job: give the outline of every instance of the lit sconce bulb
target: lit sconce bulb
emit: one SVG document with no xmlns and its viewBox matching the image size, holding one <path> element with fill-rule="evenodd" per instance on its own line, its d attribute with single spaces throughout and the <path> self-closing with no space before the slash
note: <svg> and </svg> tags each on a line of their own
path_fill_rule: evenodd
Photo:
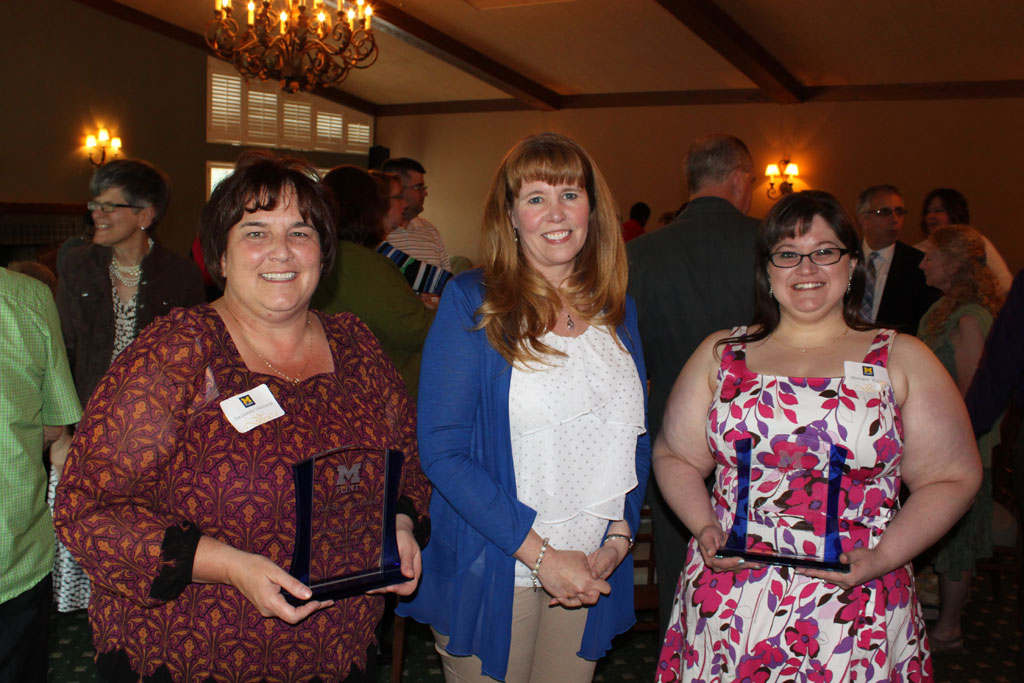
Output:
<svg viewBox="0 0 1024 683">
<path fill-rule="evenodd" d="M 255 2 L 251 0 L 250 1 L 247 6 L 248 14 L 248 25 L 250 26 L 254 25 Z"/>
<path fill-rule="evenodd" d="M 789 163 L 785 169 L 785 175 L 792 177 L 796 177 L 799 175 L 798 166 L 794 163 Z"/>
<path fill-rule="evenodd" d="M 766 170 L 765 175 L 769 177 L 774 177 L 780 175 L 779 168 L 777 164 L 768 164 Z"/>
<path fill-rule="evenodd" d="M 354 30 L 355 11 L 351 9 L 347 13 L 347 17 L 350 30 Z"/>
<path fill-rule="evenodd" d="M 364 29 L 369 31 L 371 27 L 371 21 L 373 12 L 372 7 L 366 6 L 364 17 Z"/>
<path fill-rule="evenodd" d="M 98 132 L 98 141 L 101 143 L 107 143 L 110 137 L 107 129 L 101 128 Z"/>
<path fill-rule="evenodd" d="M 111 148 L 116 155 L 122 147 L 122 143 L 120 137 L 115 137 L 111 139 Z"/>
<path fill-rule="evenodd" d="M 280 32 L 282 35 L 286 33 L 287 13 L 286 11 L 282 11 L 280 15 Z"/>
<path fill-rule="evenodd" d="M 317 15 L 317 19 L 319 23 L 324 23 L 326 19 L 326 13 L 321 10 Z"/>
<path fill-rule="evenodd" d="M 97 141 L 96 136 L 92 135 L 88 135 L 86 139 L 85 145 L 87 149 L 92 150 L 97 147 Z"/>
</svg>

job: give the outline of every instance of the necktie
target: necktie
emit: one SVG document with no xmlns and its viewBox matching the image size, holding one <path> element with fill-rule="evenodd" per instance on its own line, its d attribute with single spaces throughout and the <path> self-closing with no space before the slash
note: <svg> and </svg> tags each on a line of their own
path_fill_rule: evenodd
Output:
<svg viewBox="0 0 1024 683">
<path fill-rule="evenodd" d="M 880 256 L 879 252 L 873 250 L 869 256 L 866 270 L 867 274 L 861 312 L 863 318 L 870 322 L 874 321 L 873 311 L 877 270 L 876 263 Z"/>
</svg>

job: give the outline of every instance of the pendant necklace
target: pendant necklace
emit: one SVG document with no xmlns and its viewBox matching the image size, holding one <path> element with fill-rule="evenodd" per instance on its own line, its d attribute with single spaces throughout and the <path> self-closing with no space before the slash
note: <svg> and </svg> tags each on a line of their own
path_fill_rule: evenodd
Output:
<svg viewBox="0 0 1024 683">
<path fill-rule="evenodd" d="M 809 347 L 800 347 L 789 344 L 774 336 L 771 337 L 778 343 L 786 347 L 800 352 L 805 353 L 809 350 L 818 350 L 832 345 L 843 339 L 847 334 L 850 327 L 846 327 L 840 335 L 828 342 L 819 346 Z"/>
<path fill-rule="evenodd" d="M 258 357 L 273 373 L 290 382 L 294 385 L 298 385 L 309 364 L 312 354 L 313 338 L 313 334 L 308 334 L 309 340 L 305 361 L 299 372 L 299 377 L 293 377 L 279 370 L 265 358 L 251 341 L 242 329 L 239 323 L 238 328 L 243 339 Z M 309 333 L 311 326 L 311 316 L 307 311 L 306 324 L 306 332 Z M 238 319 L 232 314 L 237 323 Z"/>
</svg>

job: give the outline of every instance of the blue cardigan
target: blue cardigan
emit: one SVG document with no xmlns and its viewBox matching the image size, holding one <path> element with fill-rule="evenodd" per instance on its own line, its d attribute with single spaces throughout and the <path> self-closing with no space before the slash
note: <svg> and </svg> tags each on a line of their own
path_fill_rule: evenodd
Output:
<svg viewBox="0 0 1024 683">
<path fill-rule="evenodd" d="M 417 595 L 399 605 L 398 613 L 424 622 L 450 637 L 447 649 L 452 655 L 475 655 L 482 660 L 482 673 L 503 681 L 507 670 L 511 632 L 515 560 L 513 556 L 529 533 L 537 512 L 517 499 L 508 414 L 511 367 L 490 344 L 484 330 L 473 330 L 483 296 L 482 273 L 474 269 L 449 281 L 424 347 L 418 406 L 418 436 L 422 468 L 434 486 L 430 508 L 431 540 L 423 552 L 423 570 Z M 590 609 L 578 656 L 596 661 L 606 653 L 614 636 L 630 628 L 635 621 L 633 605 L 633 561 L 628 555 L 608 579 L 612 590 Z M 626 495 L 624 517 L 635 535 L 650 467 L 650 442 L 647 433 L 638 436 L 636 454 L 637 487 Z M 628 298 L 626 321 L 616 332 L 633 359 L 643 387 L 646 383 L 635 305 Z"/>
</svg>

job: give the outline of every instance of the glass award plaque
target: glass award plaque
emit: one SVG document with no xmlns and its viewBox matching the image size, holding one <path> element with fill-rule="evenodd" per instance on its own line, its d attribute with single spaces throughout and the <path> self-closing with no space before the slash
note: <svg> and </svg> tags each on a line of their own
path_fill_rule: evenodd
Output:
<svg viewBox="0 0 1024 683">
<path fill-rule="evenodd" d="M 816 510 L 817 526 L 805 520 L 787 518 L 783 521 L 784 514 L 774 514 L 760 508 L 766 497 L 759 497 L 751 504 L 751 438 L 736 441 L 738 480 L 737 504 L 732 527 L 726 542 L 716 553 L 717 557 L 737 557 L 756 563 L 844 572 L 849 572 L 849 565 L 839 562 L 842 550 L 839 534 L 839 497 L 843 467 L 848 451 L 840 446 L 830 445 L 828 466 L 825 472 L 807 471 L 802 475 L 809 500 L 803 502 L 803 508 Z M 755 481 L 761 479 L 761 472 L 755 472 Z"/>
<path fill-rule="evenodd" d="M 290 574 L 311 588 L 315 600 L 339 599 L 408 580 L 401 573 L 396 537 L 396 516 L 403 455 L 401 451 L 360 446 L 347 446 L 322 452 L 292 466 L 296 497 L 296 538 Z M 298 605 L 307 602 L 282 591 L 291 604 Z"/>
</svg>

